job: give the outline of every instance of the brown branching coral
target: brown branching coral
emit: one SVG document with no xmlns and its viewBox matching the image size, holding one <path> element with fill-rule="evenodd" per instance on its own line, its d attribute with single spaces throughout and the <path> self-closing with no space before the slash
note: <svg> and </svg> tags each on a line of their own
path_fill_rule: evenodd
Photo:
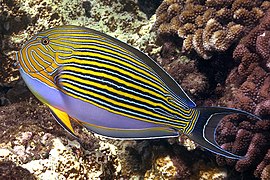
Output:
<svg viewBox="0 0 270 180">
<path fill-rule="evenodd" d="M 259 22 L 259 19 L 264 16 L 264 11 L 270 7 L 269 1 L 251 0 L 211 0 L 203 1 L 181 0 L 164 0 L 163 2 L 156 11 L 157 19 L 154 27 L 157 31 L 160 38 L 164 41 L 170 41 L 168 38 L 177 36 L 183 40 L 182 47 L 182 51 L 189 53 L 195 51 L 200 56 L 205 59 L 211 59 L 213 52 L 224 52 Z"/>
<path fill-rule="evenodd" d="M 264 169 L 262 173 L 261 179 L 263 180 L 267 180 L 270 179 L 270 165 L 267 165 Z M 269 156 L 270 158 L 270 155 Z"/>
<path fill-rule="evenodd" d="M 242 39 L 240 43 L 236 48 L 233 55 L 235 59 L 239 64 L 229 75 L 226 82 L 227 91 L 226 92 L 227 96 L 220 100 L 228 106 L 245 110 L 257 115 L 263 120 L 261 121 L 256 121 L 245 118 L 239 116 L 235 116 L 223 119 L 217 131 L 217 141 L 226 149 L 230 150 L 234 153 L 241 155 L 245 155 L 246 159 L 234 160 L 228 159 L 221 157 L 217 157 L 218 163 L 222 165 L 226 164 L 231 166 L 235 166 L 236 171 L 241 172 L 249 171 L 253 172 L 254 176 L 260 178 L 264 179 L 268 171 L 266 168 L 270 163 L 270 156 L 269 158 L 270 146 L 269 142 L 270 134 L 270 70 L 269 65 L 270 45 L 269 41 L 270 23 L 270 10 L 268 10 L 258 26 L 251 30 L 249 34 Z"/>
<path fill-rule="evenodd" d="M 161 56 L 156 59 L 173 78 L 180 84 L 181 84 L 181 87 L 185 89 L 185 91 L 192 95 L 196 96 L 204 92 L 208 89 L 208 80 L 204 74 L 200 73 L 194 60 L 191 60 L 184 56 L 179 56 L 178 58 L 175 46 L 173 43 L 165 43 L 161 51 Z"/>
<path fill-rule="evenodd" d="M 248 170 L 252 172 L 253 171 L 255 176 L 260 177 L 261 174 L 266 165 L 270 163 L 267 157 L 267 154 L 269 147 L 268 139 L 270 138 L 270 123 L 269 119 L 267 120 L 257 121 L 257 122 L 239 117 L 231 117 L 223 120 L 220 126 L 221 127 L 217 132 L 218 137 L 217 141 L 222 145 L 222 147 L 232 152 L 247 157 L 238 161 L 221 157 L 217 157 L 217 161 L 221 166 L 226 164 L 231 166 L 235 166 L 236 171 L 243 172 Z M 228 130 L 222 130 L 226 128 Z"/>
</svg>

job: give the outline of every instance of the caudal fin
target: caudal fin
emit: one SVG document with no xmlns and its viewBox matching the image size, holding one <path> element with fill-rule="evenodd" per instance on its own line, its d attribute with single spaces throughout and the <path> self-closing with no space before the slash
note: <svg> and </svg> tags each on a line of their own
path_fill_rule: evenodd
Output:
<svg viewBox="0 0 270 180">
<path fill-rule="evenodd" d="M 189 135 L 190 138 L 203 147 L 216 154 L 227 157 L 227 158 L 238 159 L 244 158 L 244 156 L 239 156 L 229 152 L 221 148 L 217 143 L 215 139 L 216 130 L 217 126 L 222 118 L 230 114 L 243 114 L 260 120 L 260 118 L 248 112 L 236 109 L 221 107 L 203 107 L 199 108 L 196 108 L 200 113 L 199 119 L 198 119 L 194 129 Z"/>
</svg>

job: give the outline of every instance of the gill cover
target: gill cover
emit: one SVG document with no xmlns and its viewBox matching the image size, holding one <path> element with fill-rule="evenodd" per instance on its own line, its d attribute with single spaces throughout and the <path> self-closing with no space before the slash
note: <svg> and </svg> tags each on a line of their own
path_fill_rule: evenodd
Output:
<svg viewBox="0 0 270 180">
<path fill-rule="evenodd" d="M 55 62 L 55 53 L 51 47 L 50 46 L 50 41 L 49 37 L 45 36 L 41 36 L 37 35 L 38 36 L 35 36 L 26 43 L 27 45 L 28 46 L 24 45 L 20 51 L 18 52 L 17 57 L 18 60 L 21 68 L 27 73 L 34 73 L 42 71 L 46 71 L 47 73 L 51 73 L 57 68 L 57 64 Z"/>
</svg>

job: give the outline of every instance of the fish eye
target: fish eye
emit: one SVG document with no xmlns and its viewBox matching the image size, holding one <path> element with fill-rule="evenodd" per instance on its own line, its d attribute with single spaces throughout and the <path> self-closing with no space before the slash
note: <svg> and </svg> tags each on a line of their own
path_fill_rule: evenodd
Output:
<svg viewBox="0 0 270 180">
<path fill-rule="evenodd" d="M 48 37 L 44 37 L 41 39 L 41 43 L 44 45 L 50 44 L 48 43 L 50 42 Z"/>
</svg>

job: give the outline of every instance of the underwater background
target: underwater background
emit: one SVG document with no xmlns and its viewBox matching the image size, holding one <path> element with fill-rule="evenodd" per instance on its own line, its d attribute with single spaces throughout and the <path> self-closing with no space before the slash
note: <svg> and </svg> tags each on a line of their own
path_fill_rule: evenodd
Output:
<svg viewBox="0 0 270 180">
<path fill-rule="evenodd" d="M 0 161 L 0 179 L 265 179 L 270 179 L 270 56 L 270 2 L 259 0 L 146 0 L 55 0 L 0 0 Z M 157 140 L 125 141 L 107 139 L 91 133 L 74 124 L 74 129 L 82 140 L 81 144 L 71 136 L 53 119 L 45 105 L 41 103 L 31 94 L 21 78 L 15 65 L 16 61 L 14 56 L 21 46 L 35 34 L 41 31 L 59 25 L 76 25 L 83 26 L 103 32 L 123 41 L 137 48 L 146 53 L 160 64 L 181 86 L 198 106 L 222 106 L 242 109 L 258 116 L 263 120 L 254 122 L 246 117 L 238 116 L 231 116 L 222 120 L 217 130 L 217 141 L 223 148 L 240 155 L 247 155 L 245 159 L 235 160 L 217 156 L 196 146 L 191 140 L 184 136 L 177 138 Z"/>
</svg>

